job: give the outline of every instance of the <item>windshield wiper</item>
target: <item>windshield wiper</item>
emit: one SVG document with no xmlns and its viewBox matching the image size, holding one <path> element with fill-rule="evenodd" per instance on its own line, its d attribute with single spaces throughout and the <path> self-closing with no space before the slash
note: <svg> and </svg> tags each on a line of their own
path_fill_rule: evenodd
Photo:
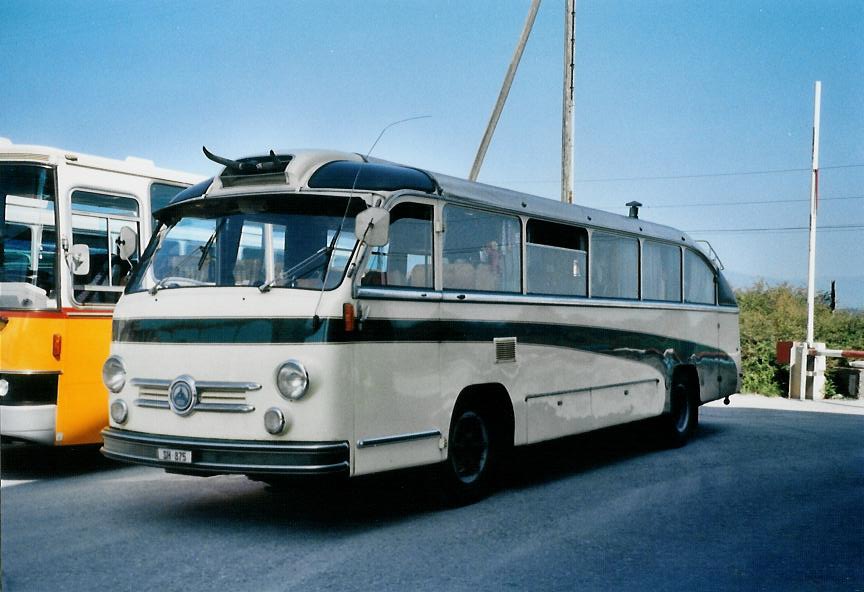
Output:
<svg viewBox="0 0 864 592">
<path fill-rule="evenodd" d="M 169 273 L 179 271 L 185 263 L 193 257 L 200 251 L 200 257 L 196 269 L 201 270 L 209 252 L 215 242 L 227 219 L 223 218 L 206 242 L 192 250 L 173 265 Z M 155 295 L 160 289 L 164 288 L 168 280 L 177 280 L 179 276 L 166 275 L 162 278 L 152 287 L 148 291 L 151 295 Z M 198 281 L 191 278 L 182 278 L 194 282 Z M 154 252 L 153 257 L 158 253 L 158 249 Z M 160 238 L 160 249 L 162 239 L 164 234 Z"/>
<path fill-rule="evenodd" d="M 263 293 L 268 292 L 273 285 L 287 278 L 288 284 L 305 275 L 328 265 L 333 248 L 329 245 L 320 249 L 308 257 L 282 272 L 269 281 L 259 286 L 259 290 Z M 324 259 L 319 263 L 312 264 L 316 258 L 320 257 L 323 253 Z"/>
<path fill-rule="evenodd" d="M 225 224 L 226 218 L 223 218 L 222 220 L 204 245 L 200 247 L 201 251 L 201 255 L 196 268 L 200 271 L 202 268 L 209 252 L 211 248 Z"/>
</svg>

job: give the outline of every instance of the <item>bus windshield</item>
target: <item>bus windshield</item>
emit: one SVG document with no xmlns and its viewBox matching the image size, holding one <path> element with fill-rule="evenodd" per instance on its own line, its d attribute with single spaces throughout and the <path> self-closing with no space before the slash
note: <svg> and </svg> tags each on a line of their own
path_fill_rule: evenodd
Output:
<svg viewBox="0 0 864 592">
<path fill-rule="evenodd" d="M 194 203 L 183 209 L 154 235 L 128 288 L 127 293 L 202 286 L 252 286 L 267 290 L 271 288 L 332 289 L 340 284 L 356 243 L 353 232 L 354 216 L 366 206 L 362 199 L 271 196 L 254 196 Z"/>
<path fill-rule="evenodd" d="M 57 248 L 55 217 L 55 198 L 54 175 L 51 169 L 35 165 L 11 164 L 0 164 L 0 308 L 15 309 L 33 309 L 56 308 L 57 280 L 56 276 Z"/>
</svg>

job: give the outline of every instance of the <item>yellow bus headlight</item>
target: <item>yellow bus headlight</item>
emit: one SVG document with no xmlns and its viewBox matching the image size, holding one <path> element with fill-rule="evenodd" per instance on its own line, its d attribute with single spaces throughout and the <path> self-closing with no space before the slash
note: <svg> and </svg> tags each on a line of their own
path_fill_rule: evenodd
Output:
<svg viewBox="0 0 864 592">
<path fill-rule="evenodd" d="M 105 385 L 110 391 L 115 393 L 120 392 L 125 384 L 126 378 L 126 371 L 124 363 L 120 357 L 111 355 L 105 362 L 102 369 L 102 378 Z"/>
</svg>

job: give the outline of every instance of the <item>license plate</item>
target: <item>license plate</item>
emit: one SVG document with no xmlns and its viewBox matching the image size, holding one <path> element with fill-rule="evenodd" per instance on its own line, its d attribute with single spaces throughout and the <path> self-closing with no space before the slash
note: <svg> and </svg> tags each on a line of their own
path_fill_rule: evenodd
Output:
<svg viewBox="0 0 864 592">
<path fill-rule="evenodd" d="M 160 448 L 157 451 L 158 460 L 176 463 L 180 463 L 191 464 L 192 460 L 192 452 L 188 450 L 184 450 Z"/>
</svg>

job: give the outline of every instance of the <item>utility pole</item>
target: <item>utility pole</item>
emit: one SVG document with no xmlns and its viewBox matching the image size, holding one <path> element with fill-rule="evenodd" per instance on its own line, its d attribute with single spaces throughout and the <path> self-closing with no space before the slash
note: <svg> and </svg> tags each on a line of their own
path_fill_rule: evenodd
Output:
<svg viewBox="0 0 864 592">
<path fill-rule="evenodd" d="M 564 59 L 563 107 L 562 120 L 562 158 L 561 181 L 561 202 L 573 204 L 572 175 L 572 160 L 573 138 L 572 129 L 574 94 L 575 28 L 575 0 L 565 0 L 565 36 Z"/>
<path fill-rule="evenodd" d="M 808 310 L 807 325 L 807 335 L 806 339 L 808 346 L 813 347 L 814 341 L 815 268 L 816 258 L 816 220 L 818 205 L 819 140 L 821 100 L 821 81 L 815 81 L 814 118 L 812 144 L 812 163 L 810 209 L 808 256 L 808 278 L 807 301 Z"/>
<path fill-rule="evenodd" d="M 824 393 L 826 360 L 825 355 L 825 343 L 816 343 L 814 321 L 816 242 L 816 220 L 818 204 L 819 141 L 821 98 L 821 81 L 815 81 L 814 117 L 812 141 L 812 163 L 808 254 L 807 321 L 807 331 L 806 342 L 794 342 L 790 365 L 789 395 L 791 399 L 824 399 Z"/>
<path fill-rule="evenodd" d="M 499 119 L 508 95 L 523 52 L 534 23 L 540 4 L 540 0 L 532 0 L 523 30 L 507 71 L 499 96 L 492 113 L 477 153 L 469 175 L 469 180 L 476 181 L 478 175 Z"/>
</svg>

